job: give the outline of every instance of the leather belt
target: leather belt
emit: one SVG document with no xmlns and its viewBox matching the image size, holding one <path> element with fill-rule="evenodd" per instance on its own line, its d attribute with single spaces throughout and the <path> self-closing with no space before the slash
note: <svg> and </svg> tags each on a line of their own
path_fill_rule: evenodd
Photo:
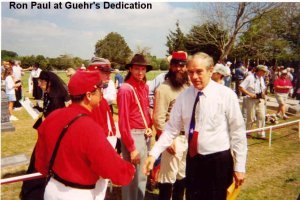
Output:
<svg viewBox="0 0 300 200">
<path fill-rule="evenodd" d="M 75 183 L 70 182 L 66 180 L 65 180 L 56 174 L 54 173 L 53 172 L 52 176 L 54 179 L 63 184 L 66 186 L 73 187 L 71 188 L 84 189 L 95 189 L 95 184 L 91 185 L 83 185 Z"/>
<path fill-rule="evenodd" d="M 226 150 L 214 153 L 205 155 L 201 154 L 198 154 L 194 157 L 203 158 L 208 158 L 216 156 L 221 154 L 225 154 L 230 153 L 230 149 Z"/>
<path fill-rule="evenodd" d="M 178 134 L 181 135 L 185 135 L 185 131 L 182 131 Z"/>
</svg>

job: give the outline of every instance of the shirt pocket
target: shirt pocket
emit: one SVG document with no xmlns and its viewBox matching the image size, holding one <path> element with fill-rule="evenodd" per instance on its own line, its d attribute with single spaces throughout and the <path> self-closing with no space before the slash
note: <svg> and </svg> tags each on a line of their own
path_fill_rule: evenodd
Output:
<svg viewBox="0 0 300 200">
<path fill-rule="evenodd" d="M 215 130 L 216 128 L 217 127 L 223 123 L 224 123 L 225 118 L 225 114 L 224 105 L 220 102 L 218 102 L 215 106 L 211 106 L 208 110 L 207 108 L 207 115 L 208 113 L 207 119 L 205 125 L 206 123 L 207 130 Z"/>
</svg>

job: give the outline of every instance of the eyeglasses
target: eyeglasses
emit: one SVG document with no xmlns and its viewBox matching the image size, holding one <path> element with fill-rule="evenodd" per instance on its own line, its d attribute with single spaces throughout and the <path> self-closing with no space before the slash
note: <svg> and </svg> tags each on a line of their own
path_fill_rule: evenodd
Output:
<svg viewBox="0 0 300 200">
<path fill-rule="evenodd" d="M 97 88 L 103 88 L 104 89 L 108 87 L 108 83 L 102 83 L 104 82 L 100 83 L 94 86 Z"/>
<path fill-rule="evenodd" d="M 97 87 L 93 92 L 92 90 L 91 94 L 95 94 L 98 90 L 100 92 L 98 93 L 103 93 L 103 88 L 99 87 Z"/>
</svg>

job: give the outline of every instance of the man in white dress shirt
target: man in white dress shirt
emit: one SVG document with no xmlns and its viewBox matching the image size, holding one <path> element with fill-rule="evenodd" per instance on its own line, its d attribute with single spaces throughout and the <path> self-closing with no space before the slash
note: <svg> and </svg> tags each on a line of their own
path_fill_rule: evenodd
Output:
<svg viewBox="0 0 300 200">
<path fill-rule="evenodd" d="M 204 199 L 208 200 L 213 199 L 217 200 L 222 199 L 226 200 L 227 188 L 231 185 L 234 176 L 236 186 L 240 185 L 244 182 L 247 151 L 247 141 L 244 121 L 240 109 L 236 94 L 229 88 L 211 80 L 214 65 L 213 60 L 210 56 L 204 53 L 197 53 L 189 58 L 187 65 L 189 76 L 193 85 L 179 95 L 171 112 L 170 119 L 167 123 L 163 132 L 159 139 L 151 151 L 143 167 L 144 173 L 148 173 L 153 167 L 153 163 L 160 153 L 170 146 L 173 140 L 179 133 L 182 127 L 184 127 L 185 133 L 189 140 L 189 146 L 187 158 L 186 175 L 187 182 L 186 189 L 186 200 Z M 197 103 L 197 97 L 200 101 Z"/>
</svg>

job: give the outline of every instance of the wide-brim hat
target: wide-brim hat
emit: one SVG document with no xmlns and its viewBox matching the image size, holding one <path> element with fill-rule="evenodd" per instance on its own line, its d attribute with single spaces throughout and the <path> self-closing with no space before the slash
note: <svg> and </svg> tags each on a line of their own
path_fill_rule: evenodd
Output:
<svg viewBox="0 0 300 200">
<path fill-rule="evenodd" d="M 152 65 L 149 64 L 145 58 L 144 55 L 140 54 L 135 54 L 130 63 L 125 65 L 125 68 L 128 69 L 134 65 L 146 66 L 146 70 L 147 72 L 153 69 Z"/>
</svg>

